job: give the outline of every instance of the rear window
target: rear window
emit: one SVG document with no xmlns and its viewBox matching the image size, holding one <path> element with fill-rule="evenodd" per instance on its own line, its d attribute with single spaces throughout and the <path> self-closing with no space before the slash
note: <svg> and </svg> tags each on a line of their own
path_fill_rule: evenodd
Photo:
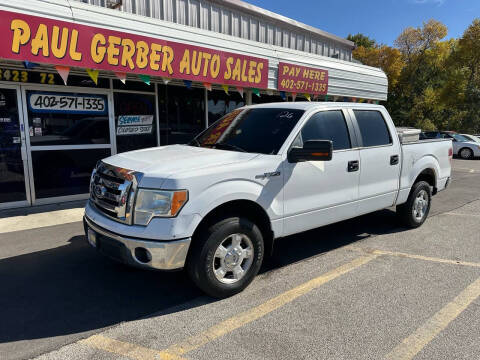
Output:
<svg viewBox="0 0 480 360">
<path fill-rule="evenodd" d="M 364 147 L 387 145 L 392 143 L 392 139 L 386 123 L 383 117 L 379 111 L 371 110 L 354 110 L 354 113 L 357 120 L 359 126 Z"/>
</svg>

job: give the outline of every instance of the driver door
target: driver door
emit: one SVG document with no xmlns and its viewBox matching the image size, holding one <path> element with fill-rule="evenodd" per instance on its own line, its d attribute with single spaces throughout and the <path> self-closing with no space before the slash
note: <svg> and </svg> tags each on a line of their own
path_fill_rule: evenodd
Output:
<svg viewBox="0 0 480 360">
<path fill-rule="evenodd" d="M 333 144 L 333 155 L 331 161 L 310 161 L 294 163 L 289 163 L 285 154 L 284 167 L 285 180 L 284 193 L 284 236 L 304 231 L 356 216 L 360 174 L 360 157 L 354 132 L 349 115 L 346 111 L 339 109 L 316 112 L 306 122 L 293 142 L 291 146 L 303 146 L 303 142 L 310 140 L 331 140 Z"/>
</svg>

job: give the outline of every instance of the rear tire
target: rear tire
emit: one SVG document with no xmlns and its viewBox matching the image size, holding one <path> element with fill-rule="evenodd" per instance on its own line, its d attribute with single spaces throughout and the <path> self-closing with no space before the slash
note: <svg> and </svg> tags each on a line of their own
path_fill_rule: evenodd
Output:
<svg viewBox="0 0 480 360">
<path fill-rule="evenodd" d="M 428 216 L 431 205 L 431 191 L 430 186 L 426 181 L 421 181 L 414 184 L 412 188 L 406 203 L 397 206 L 396 209 L 397 215 L 401 223 L 408 228 L 417 228 L 423 224 Z"/>
<path fill-rule="evenodd" d="M 206 228 L 202 229 L 194 241 L 187 260 L 186 269 L 193 282 L 202 290 L 209 295 L 216 298 L 223 298 L 231 296 L 245 289 L 255 277 L 261 266 L 264 254 L 264 243 L 262 234 L 258 226 L 246 218 L 236 217 L 230 217 L 218 221 Z"/>
<path fill-rule="evenodd" d="M 471 149 L 467 148 L 461 148 L 459 152 L 460 157 L 465 160 L 473 159 L 474 155 L 473 151 Z"/>
</svg>

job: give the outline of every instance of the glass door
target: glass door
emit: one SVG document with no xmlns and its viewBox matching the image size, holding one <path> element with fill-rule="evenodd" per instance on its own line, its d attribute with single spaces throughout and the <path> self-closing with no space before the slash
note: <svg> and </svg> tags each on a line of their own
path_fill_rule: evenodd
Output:
<svg viewBox="0 0 480 360">
<path fill-rule="evenodd" d="M 14 207 L 30 205 L 30 195 L 28 183 L 26 156 L 25 141 L 25 137 L 21 113 L 21 107 L 19 106 L 20 92 L 19 87 L 0 84 L 0 209 Z"/>
<path fill-rule="evenodd" d="M 27 140 L 32 204 L 36 205 L 62 201 L 70 201 L 88 198 L 90 175 L 97 161 L 110 156 L 112 152 L 110 133 L 110 117 L 109 96 L 108 91 L 88 88 L 60 87 L 22 86 Z"/>
</svg>

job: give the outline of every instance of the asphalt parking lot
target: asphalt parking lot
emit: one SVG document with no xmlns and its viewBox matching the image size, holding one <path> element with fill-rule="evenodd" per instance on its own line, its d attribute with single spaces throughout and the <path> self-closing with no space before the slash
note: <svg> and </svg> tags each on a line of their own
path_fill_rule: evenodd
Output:
<svg viewBox="0 0 480 360">
<path fill-rule="evenodd" d="M 10 231 L 0 228 L 0 359 L 7 359 L 240 359 L 480 359 L 480 161 L 454 160 L 453 181 L 449 189 L 434 197 L 430 217 L 421 228 L 408 231 L 398 226 L 393 210 L 386 210 L 280 240 L 255 281 L 241 294 L 220 301 L 209 298 L 196 289 L 182 272 L 162 273 L 130 269 L 100 257 L 86 245 L 81 222 L 75 222 Z"/>
</svg>

